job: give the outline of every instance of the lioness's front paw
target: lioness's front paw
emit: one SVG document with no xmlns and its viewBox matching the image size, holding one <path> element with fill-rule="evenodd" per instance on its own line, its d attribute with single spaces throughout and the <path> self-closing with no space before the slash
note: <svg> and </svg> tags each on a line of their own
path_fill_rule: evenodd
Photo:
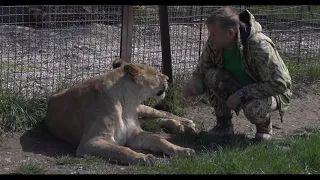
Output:
<svg viewBox="0 0 320 180">
<path fill-rule="evenodd" d="M 193 121 L 189 122 L 185 123 L 187 122 L 181 122 L 181 123 L 184 127 L 184 131 L 187 132 L 196 132 L 196 130 L 195 126 L 196 126 L 194 122 L 193 124 Z"/>
<path fill-rule="evenodd" d="M 151 154 L 145 154 L 139 153 L 139 156 L 133 160 L 133 164 L 138 165 L 149 166 L 153 166 L 155 162 L 156 158 Z"/>
<path fill-rule="evenodd" d="M 185 132 L 196 132 L 195 125 L 193 122 L 193 121 L 187 119 L 183 121 L 179 121 L 174 119 L 169 119 L 161 118 L 162 122 L 165 122 L 162 125 L 164 128 L 170 131 L 170 133 L 174 133 L 175 134 Z"/>
<path fill-rule="evenodd" d="M 191 127 L 195 128 L 195 124 L 192 120 L 185 118 L 181 118 L 180 122 L 185 126 Z"/>
<path fill-rule="evenodd" d="M 176 155 L 181 156 L 190 156 L 195 154 L 195 150 L 191 148 L 182 148 L 176 151 Z"/>
<path fill-rule="evenodd" d="M 175 121 L 178 121 L 181 126 L 182 124 L 184 131 L 185 132 L 196 132 L 196 126 L 194 122 L 193 121 L 186 118 L 178 117 L 180 118 L 175 119 Z"/>
</svg>

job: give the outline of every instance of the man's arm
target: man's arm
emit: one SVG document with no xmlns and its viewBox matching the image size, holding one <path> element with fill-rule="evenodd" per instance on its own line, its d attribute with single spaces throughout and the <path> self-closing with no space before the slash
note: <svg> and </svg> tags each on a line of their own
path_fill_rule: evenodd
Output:
<svg viewBox="0 0 320 180">
<path fill-rule="evenodd" d="M 253 51 L 252 55 L 253 61 L 252 61 L 257 69 L 261 78 L 262 82 L 251 84 L 243 88 L 243 94 L 246 99 L 259 98 L 270 96 L 275 96 L 281 94 L 285 92 L 287 88 L 290 88 L 291 84 L 291 78 L 289 73 L 283 61 L 272 45 L 266 40 L 262 40 L 256 47 Z"/>
<path fill-rule="evenodd" d="M 186 88 L 191 88 L 194 96 L 200 95 L 204 93 L 205 89 L 204 82 L 204 76 L 207 70 L 211 68 L 214 68 L 213 58 L 213 51 L 211 42 L 208 40 L 206 43 L 205 47 L 203 49 L 199 60 L 195 70 L 194 70 L 192 74 L 191 81 L 188 83 Z"/>
</svg>

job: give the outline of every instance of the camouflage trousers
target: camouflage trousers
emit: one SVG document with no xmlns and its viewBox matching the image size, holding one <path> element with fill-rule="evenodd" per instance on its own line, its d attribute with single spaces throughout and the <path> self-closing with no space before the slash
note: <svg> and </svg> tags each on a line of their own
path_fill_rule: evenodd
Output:
<svg viewBox="0 0 320 180">
<path fill-rule="evenodd" d="M 210 104 L 214 107 L 215 114 L 217 119 L 232 119 L 232 114 L 231 109 L 226 107 L 226 102 L 229 96 L 236 92 L 241 87 L 235 78 L 233 78 L 231 74 L 223 70 L 209 70 L 205 75 L 205 80 L 204 80 L 206 88 L 206 93 L 209 99 Z M 252 99 L 242 103 L 241 106 L 244 114 L 247 119 L 253 124 L 259 125 L 265 124 L 270 122 L 270 112 L 277 110 L 277 105 L 275 97 L 267 97 L 260 99 Z"/>
</svg>

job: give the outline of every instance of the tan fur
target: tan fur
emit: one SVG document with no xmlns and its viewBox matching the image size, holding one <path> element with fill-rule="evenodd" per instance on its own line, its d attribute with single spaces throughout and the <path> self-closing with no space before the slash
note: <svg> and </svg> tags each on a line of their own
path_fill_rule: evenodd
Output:
<svg viewBox="0 0 320 180">
<path fill-rule="evenodd" d="M 78 156 L 89 155 L 97 156 L 124 164 L 135 164 L 152 165 L 155 159 L 153 155 L 140 153 L 135 150 L 144 150 L 156 152 L 162 152 L 168 155 L 190 155 L 195 153 L 194 149 L 180 147 L 169 142 L 151 133 L 142 130 L 138 118 L 138 114 L 150 115 L 148 107 L 141 105 L 144 100 L 156 95 L 163 98 L 168 85 L 167 83 L 168 77 L 158 71 L 154 68 L 146 65 L 127 63 L 112 70 L 104 74 L 97 76 L 77 85 L 53 95 L 49 101 L 47 113 L 47 117 L 45 123 L 50 131 L 54 136 L 78 147 L 76 153 Z"/>
<path fill-rule="evenodd" d="M 193 132 L 196 132 L 195 123 L 191 120 L 177 116 L 171 113 L 155 109 L 149 106 L 145 105 L 139 105 L 137 109 L 139 120 L 142 125 L 146 123 L 151 120 L 156 122 L 160 124 L 161 127 L 166 129 L 171 133 Z M 113 69 L 123 66 L 128 63 L 122 59 L 118 58 L 114 60 L 112 65 Z"/>
</svg>

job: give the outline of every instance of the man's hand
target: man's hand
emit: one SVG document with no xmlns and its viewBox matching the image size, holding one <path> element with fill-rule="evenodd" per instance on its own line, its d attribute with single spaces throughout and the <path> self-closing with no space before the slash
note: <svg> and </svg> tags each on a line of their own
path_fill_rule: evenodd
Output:
<svg viewBox="0 0 320 180">
<path fill-rule="evenodd" d="M 241 102 L 241 98 L 235 93 L 230 96 L 229 97 L 226 103 L 227 107 L 231 109 L 232 110 L 237 110 L 237 108 Z"/>
<path fill-rule="evenodd" d="M 186 87 L 182 89 L 182 94 L 184 98 L 191 97 L 189 96 L 194 96 L 195 93 L 194 93 L 192 88 L 190 88 Z"/>
</svg>

